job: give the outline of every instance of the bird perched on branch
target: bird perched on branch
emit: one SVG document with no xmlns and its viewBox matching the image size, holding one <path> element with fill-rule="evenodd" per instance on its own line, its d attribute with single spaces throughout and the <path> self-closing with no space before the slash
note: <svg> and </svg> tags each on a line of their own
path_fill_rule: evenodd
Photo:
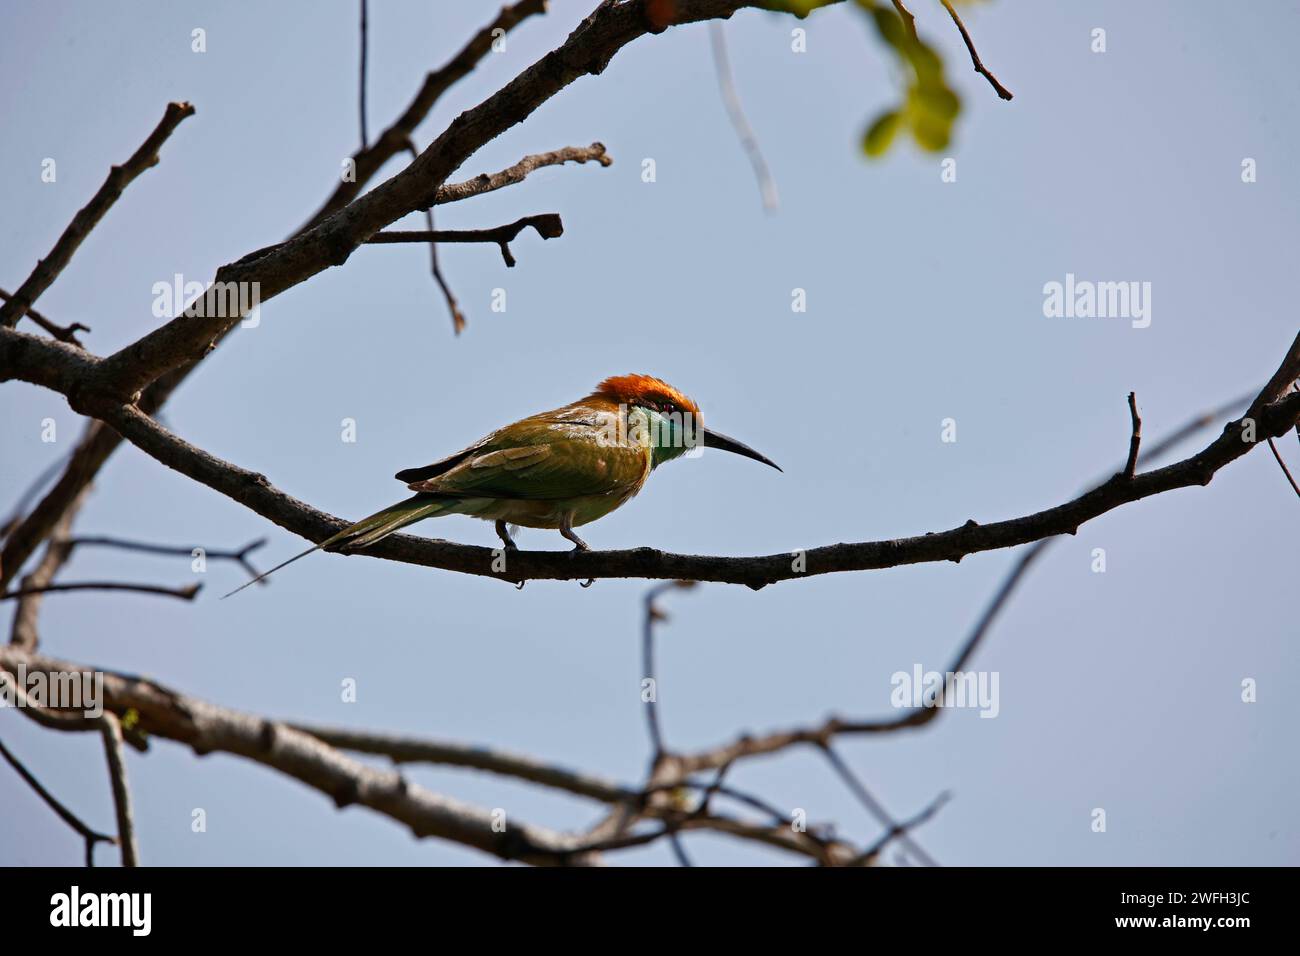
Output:
<svg viewBox="0 0 1300 956">
<path fill-rule="evenodd" d="M 782 469 L 755 450 L 718 432 L 705 429 L 698 404 L 670 385 L 650 376 L 633 374 L 606 378 L 590 395 L 563 407 L 528 417 L 498 430 L 473 445 L 431 465 L 399 471 L 396 475 L 415 495 L 359 521 L 240 587 L 230 595 L 317 550 L 349 552 L 364 549 L 410 524 L 429 517 L 462 514 L 493 522 L 507 550 L 517 549 L 509 533 L 509 525 L 556 530 L 580 551 L 589 547 L 573 530 L 607 515 L 637 494 L 655 467 L 701 448 L 718 448 Z"/>
</svg>

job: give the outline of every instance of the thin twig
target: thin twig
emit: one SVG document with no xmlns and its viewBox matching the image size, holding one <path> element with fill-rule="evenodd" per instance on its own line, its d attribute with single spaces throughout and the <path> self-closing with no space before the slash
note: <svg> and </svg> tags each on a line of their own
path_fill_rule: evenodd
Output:
<svg viewBox="0 0 1300 956">
<path fill-rule="evenodd" d="M 918 859 L 927 866 L 935 867 L 939 865 L 907 832 L 907 827 L 895 821 L 880 803 L 857 777 L 831 744 L 827 742 L 821 748 L 828 761 L 849 789 L 864 807 Z"/>
<path fill-rule="evenodd" d="M 642 654 L 643 678 L 652 682 L 652 697 L 647 703 L 646 721 L 652 749 L 651 773 L 666 753 L 658 715 L 657 705 L 658 689 L 655 662 L 655 628 L 657 623 L 667 620 L 667 616 L 655 603 L 659 597 L 671 590 L 692 588 L 695 582 L 675 580 L 662 583 L 651 588 L 645 593 L 642 639 Z"/>
<path fill-rule="evenodd" d="M 68 547 L 99 546 L 166 556 L 193 556 L 194 547 L 165 545 L 101 535 L 78 536 L 67 539 Z M 257 567 L 248 559 L 248 555 L 264 546 L 269 539 L 264 537 L 253 540 L 241 548 L 232 550 L 202 548 L 206 560 L 228 560 L 236 563 L 248 573 L 251 578 L 257 578 L 260 573 Z M 261 583 L 268 583 L 268 579 L 262 579 Z"/>
<path fill-rule="evenodd" d="M 1134 478 L 1139 455 L 1141 436 L 1141 419 L 1137 409 L 1135 393 L 1131 391 L 1128 396 L 1128 402 L 1131 418 L 1131 436 L 1128 457 L 1122 474 L 1124 479 L 1129 480 Z"/>
<path fill-rule="evenodd" d="M 83 435 L 69 454 L 65 454 L 62 474 L 25 517 L 18 511 L 7 524 L 3 552 L 0 556 L 0 589 L 8 585 L 18 574 L 39 545 L 53 534 L 64 516 L 73 509 L 109 456 L 123 439 L 103 422 L 91 420 L 85 427 Z M 157 407 L 152 403 L 142 398 L 142 406 Z"/>
<path fill-rule="evenodd" d="M 443 295 L 453 321 L 453 328 L 454 334 L 459 335 L 464 329 L 467 323 L 465 316 L 441 270 L 437 254 L 436 243 L 430 243 L 431 272 Z M 431 208 L 425 212 L 430 231 L 433 231 L 433 213 Z"/>
<path fill-rule="evenodd" d="M 365 152 L 369 148 L 367 134 L 368 127 L 367 118 L 367 59 L 368 47 L 367 0 L 360 0 L 360 45 L 359 110 L 361 151 Z"/>
<path fill-rule="evenodd" d="M 693 866 L 692 860 L 686 851 L 679 832 L 679 828 L 670 825 L 668 829 L 667 836 L 670 847 L 679 865 L 680 866 L 689 868 Z"/>
<path fill-rule="evenodd" d="M 106 536 L 66 537 L 79 506 L 66 510 L 50 535 L 45 555 L 35 569 L 21 580 L 19 605 L 13 619 L 11 642 L 32 651 L 38 644 L 37 620 L 42 597 L 50 590 L 49 585 L 77 547 L 90 546 L 106 546 L 132 551 L 170 556 L 191 556 L 194 549 L 186 546 L 167 546 Z M 206 556 L 214 560 L 227 560 L 237 563 L 256 581 L 260 572 L 247 557 L 251 552 L 265 545 L 267 538 L 260 538 L 237 550 L 206 551 Z"/>
<path fill-rule="evenodd" d="M 21 523 L 29 505 L 35 498 L 66 464 L 72 452 L 68 452 L 53 460 L 22 493 L 9 516 L 0 527 L 0 539 L 5 538 Z"/>
<path fill-rule="evenodd" d="M 959 30 L 971 57 L 975 71 L 985 77 L 995 90 L 1000 98 L 1008 101 L 1013 98 L 1013 94 L 1001 84 L 997 78 L 984 66 L 976 50 L 972 40 L 962 20 L 949 0 L 939 0 L 949 13 Z"/>
<path fill-rule="evenodd" d="M 12 620 L 10 643 L 33 651 L 39 644 L 38 620 L 43 600 L 43 593 L 40 589 L 50 584 L 69 559 L 72 549 L 61 537 L 69 530 L 89 490 L 84 488 L 77 501 L 67 509 L 56 525 L 42 557 L 33 570 L 21 579 L 20 587 L 29 592 L 20 598 Z"/>
<path fill-rule="evenodd" d="M 26 311 L 26 317 L 38 325 L 55 339 L 83 348 L 83 343 L 74 335 L 78 331 L 90 332 L 91 328 L 77 321 L 66 327 L 52 322 L 35 309 L 29 306 Z M 13 295 L 0 288 L 0 300 L 7 302 L 11 300 Z"/>
<path fill-rule="evenodd" d="M 723 24 L 711 20 L 709 27 L 716 75 L 722 97 L 732 125 L 749 159 L 759 186 L 763 205 L 768 212 L 774 212 L 779 206 L 777 188 L 756 136 L 744 112 L 736 87 L 730 64 Z"/>
<path fill-rule="evenodd" d="M 647 728 L 651 743 L 652 752 L 648 781 L 652 780 L 666 752 L 658 716 L 658 685 L 655 666 L 654 635 L 656 623 L 667 619 L 666 615 L 654 604 L 657 598 L 668 591 L 677 588 L 688 588 L 694 585 L 690 582 L 672 581 L 653 587 L 647 591 L 644 600 L 645 611 L 644 615 L 642 649 L 643 659 L 643 678 L 649 680 L 652 686 L 651 697 L 646 703 Z M 692 865 L 675 827 L 669 824 L 664 831 L 679 865 L 687 867 Z"/>
<path fill-rule="evenodd" d="M 488 229 L 460 230 L 387 231 L 378 233 L 366 240 L 366 244 L 406 243 L 425 242 L 433 244 L 443 242 L 470 243 L 497 243 L 507 267 L 514 267 L 516 262 L 508 246 L 524 228 L 532 226 L 543 239 L 557 238 L 564 233 L 560 214 L 548 213 L 522 217 L 512 223 Z"/>
<path fill-rule="evenodd" d="M 929 820 L 947 803 L 951 795 L 946 791 L 941 793 L 926 807 L 913 817 L 892 826 L 869 848 L 850 865 L 871 866 L 887 846 L 896 839 L 900 839 Z"/>
<path fill-rule="evenodd" d="M 548 152 L 528 155 L 510 167 L 491 174 L 483 173 L 463 182 L 441 185 L 436 194 L 435 203 L 439 205 L 460 201 L 500 189 L 521 182 L 531 173 L 541 168 L 573 162 L 580 164 L 595 162 L 604 167 L 609 167 L 613 161 L 602 142 L 595 142 L 585 147 L 566 147 Z"/>
<path fill-rule="evenodd" d="M 104 743 L 114 802 L 118 833 L 118 844 L 121 850 L 121 862 L 123 867 L 135 867 L 139 865 L 139 853 L 135 835 L 134 816 L 125 763 L 122 729 L 116 715 L 106 711 L 100 718 L 101 731 Z"/>
<path fill-rule="evenodd" d="M 158 163 L 158 152 L 161 146 L 184 119 L 194 114 L 194 107 L 186 102 L 168 103 L 162 120 L 139 148 L 124 164 L 112 167 L 107 178 L 90 202 L 77 213 L 47 256 L 39 262 L 31 274 L 0 309 L 0 325 L 12 328 L 65 268 L 80 245 L 113 205 L 128 185 L 143 172 Z"/>
<path fill-rule="evenodd" d="M 1268 441 L 1269 446 L 1274 456 L 1290 484 L 1299 496 L 1300 494 L 1300 486 L 1292 475 L 1288 467 L 1279 452 L 1273 438 L 1269 438 Z"/>
<path fill-rule="evenodd" d="M 452 319 L 454 335 L 458 335 L 466 328 L 467 320 L 441 270 L 437 249 L 437 240 L 429 242 L 430 263 L 431 273 L 442 293 Z M 424 210 L 428 233 L 435 234 L 433 205 Z M 413 141 L 408 141 L 407 146 L 413 158 L 418 158 L 419 152 Z"/>
<path fill-rule="evenodd" d="M 352 157 L 355 176 L 353 180 L 339 182 L 331 196 L 299 231 L 304 231 L 322 221 L 355 199 L 386 162 L 404 150 L 411 136 L 446 91 L 459 80 L 468 75 L 491 49 L 497 30 L 508 32 L 529 17 L 546 12 L 546 0 L 521 0 L 503 8 L 492 22 L 483 27 L 464 47 L 443 66 L 428 73 L 416 94 L 404 112 L 368 146 Z"/>
<path fill-rule="evenodd" d="M 53 584 L 36 587 L 22 587 L 0 594 L 0 601 L 23 597 L 28 595 L 90 590 L 101 591 L 123 591 L 153 594 L 178 598 L 184 600 L 192 600 L 203 586 L 198 583 L 172 588 L 164 586 L 125 582 L 76 582 Z"/>
<path fill-rule="evenodd" d="M 85 866 L 94 867 L 94 846 L 100 842 L 114 844 L 118 842 L 115 838 L 94 830 L 87 825 L 47 790 L 0 740 L 0 754 L 33 790 L 62 820 L 85 840 Z"/>
</svg>

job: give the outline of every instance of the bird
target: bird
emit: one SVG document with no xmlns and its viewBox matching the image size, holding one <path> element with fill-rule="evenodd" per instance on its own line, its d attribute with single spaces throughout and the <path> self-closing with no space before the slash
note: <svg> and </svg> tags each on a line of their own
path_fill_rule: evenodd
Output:
<svg viewBox="0 0 1300 956">
<path fill-rule="evenodd" d="M 590 394 L 567 405 L 527 417 L 495 431 L 466 448 L 427 466 L 404 469 L 394 475 L 415 495 L 360 520 L 226 594 L 227 598 L 317 550 L 352 553 L 363 549 L 424 518 L 461 514 L 492 522 L 507 552 L 517 550 L 510 526 L 556 530 L 580 552 L 590 548 L 574 529 L 602 518 L 636 496 L 656 467 L 702 448 L 715 448 L 749 458 L 782 471 L 774 462 L 747 445 L 704 426 L 699 404 L 665 381 L 642 373 L 606 377 Z"/>
</svg>

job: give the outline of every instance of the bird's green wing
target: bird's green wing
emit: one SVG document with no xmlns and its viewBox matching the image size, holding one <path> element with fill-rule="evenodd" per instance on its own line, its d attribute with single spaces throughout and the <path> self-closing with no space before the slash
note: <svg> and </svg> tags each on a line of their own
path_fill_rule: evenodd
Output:
<svg viewBox="0 0 1300 956">
<path fill-rule="evenodd" d="M 582 420 L 567 416 L 560 418 L 549 412 L 511 425 L 490 436 L 437 476 L 409 484 L 411 490 L 456 496 L 536 500 L 566 499 L 619 492 L 642 481 L 647 465 L 646 451 L 638 447 L 608 442 L 603 420 Z"/>
</svg>

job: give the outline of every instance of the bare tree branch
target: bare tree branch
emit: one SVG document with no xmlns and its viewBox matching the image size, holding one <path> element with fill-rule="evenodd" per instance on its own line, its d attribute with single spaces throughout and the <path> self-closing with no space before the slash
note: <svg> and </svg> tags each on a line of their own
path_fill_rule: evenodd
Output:
<svg viewBox="0 0 1300 956">
<path fill-rule="evenodd" d="M 653 757 L 646 786 L 640 790 L 522 755 L 483 746 L 299 724 L 292 725 L 340 749 L 386 756 L 396 764 L 416 761 L 476 769 L 520 779 L 613 805 L 611 816 L 587 833 L 585 847 L 609 850 L 643 845 L 667 838 L 682 865 L 691 865 L 678 836 L 683 829 L 709 829 L 806 855 L 824 863 L 841 864 L 859 855 L 845 844 L 812 833 L 796 833 L 791 818 L 758 798 L 722 784 L 727 767 L 720 767 L 711 784 L 678 777 L 670 783 L 654 783 L 655 777 L 677 777 L 675 758 L 665 752 L 656 722 L 651 720 Z M 654 602 L 658 596 L 675 587 L 691 587 L 691 582 L 671 582 L 653 587 L 647 595 L 643 673 L 653 679 L 653 625 L 665 618 Z M 711 797 L 721 795 L 762 812 L 772 820 L 768 825 L 755 825 L 711 812 Z M 702 794 L 696 807 L 689 811 L 680 806 L 678 790 L 699 790 Z M 629 830 L 642 820 L 651 818 L 664 822 L 662 828 L 629 835 Z"/>
<path fill-rule="evenodd" d="M 454 334 L 458 335 L 466 328 L 467 320 L 456 298 L 442 272 L 439 262 L 436 243 L 430 243 L 431 272 L 444 297 L 445 302 L 452 317 Z M 426 213 L 429 230 L 434 232 L 432 206 Z"/>
<path fill-rule="evenodd" d="M 1122 475 L 1126 480 L 1130 480 L 1134 477 L 1139 456 L 1141 436 L 1141 419 L 1138 412 L 1136 403 L 1135 392 L 1129 392 L 1128 401 L 1132 427 L 1128 457 Z"/>
<path fill-rule="evenodd" d="M 1278 398 L 1300 374 L 1300 334 L 1277 372 L 1251 406 L 1253 429 L 1247 429 L 1245 420 L 1230 424 L 1216 440 L 1188 459 L 1125 479 L 1121 474 L 1076 498 L 1040 512 L 983 525 L 972 520 L 959 527 L 910 538 L 823 546 L 800 552 L 801 561 L 793 561 L 788 553 L 745 558 L 670 554 L 647 548 L 619 551 L 516 552 L 505 574 L 493 571 L 492 550 L 395 534 L 360 554 L 508 580 L 634 577 L 738 583 L 757 589 L 776 582 L 834 572 L 869 570 L 940 561 L 958 561 L 966 555 L 1016 546 L 1059 534 L 1076 534 L 1079 525 L 1126 504 L 1180 488 L 1208 484 L 1218 470 L 1247 453 L 1261 439 L 1280 436 L 1300 422 L 1300 392 Z M 13 330 L 0 330 L 0 378 L 14 377 L 63 392 L 76 411 L 99 418 L 155 459 L 316 543 L 347 525 L 275 489 L 264 476 L 235 466 L 185 442 L 136 408 L 87 388 L 86 381 L 95 382 L 97 359 L 69 346 Z"/>
<path fill-rule="evenodd" d="M 0 539 L 7 538 L 22 522 L 31 503 L 36 497 L 66 466 L 70 457 L 70 453 L 61 456 L 50 462 L 21 494 L 9 516 L 0 527 Z"/>
<path fill-rule="evenodd" d="M 75 322 L 68 326 L 60 326 L 49 320 L 35 309 L 28 306 L 25 313 L 26 317 L 35 323 L 56 339 L 80 347 L 84 346 L 74 334 L 78 331 L 90 332 L 91 328 L 80 323 Z M 0 300 L 7 302 L 13 299 L 13 295 L 0 288 Z"/>
<path fill-rule="evenodd" d="M 360 30 L 359 103 L 360 144 L 361 151 L 365 152 L 368 148 L 367 132 L 368 128 L 366 108 L 367 102 L 367 84 L 368 72 L 367 68 L 368 44 L 368 7 L 367 0 L 360 0 Z"/>
<path fill-rule="evenodd" d="M 450 175 L 485 144 L 529 116 L 534 110 L 580 77 L 600 73 L 623 46 L 653 30 L 641 3 L 606 3 L 601 3 L 564 42 L 476 106 L 459 115 L 408 167 L 311 228 L 252 260 L 228 264 L 217 270 L 216 281 L 191 311 L 198 314 L 178 316 L 107 358 L 99 382 L 125 401 L 169 371 L 202 358 L 213 345 L 243 318 L 225 305 L 225 288 L 256 287 L 263 303 L 332 266 L 342 265 L 365 239 L 404 216 L 437 201 L 439 190 Z M 742 7 L 754 5 L 753 0 L 677 0 L 675 24 L 729 16 Z"/>
<path fill-rule="evenodd" d="M 494 243 L 498 245 L 507 268 L 517 265 L 508 245 L 526 227 L 533 227 L 543 239 L 557 238 L 564 233 L 560 214 L 548 213 L 522 217 L 512 223 L 488 229 L 462 230 L 389 231 L 378 233 L 365 241 L 369 244 L 428 242 L 432 243 L 449 242 L 462 243 Z"/>
<path fill-rule="evenodd" d="M 566 147 L 548 152 L 526 156 L 512 166 L 493 174 L 484 173 L 463 182 L 443 186 L 436 192 L 435 204 L 444 204 L 461 201 L 522 182 L 529 174 L 541 168 L 572 162 L 583 164 L 593 161 L 604 167 L 610 166 L 613 161 L 602 142 L 595 142 L 586 147 Z"/>
<path fill-rule="evenodd" d="M 1280 454 L 1272 437 L 1267 441 L 1274 456 L 1291 486 L 1296 492 L 1300 496 L 1300 486 L 1292 475 L 1288 467 Z"/>
<path fill-rule="evenodd" d="M 142 732 L 184 743 L 201 755 L 213 752 L 229 753 L 261 763 L 296 779 L 330 797 L 340 809 L 357 803 L 408 826 L 417 837 L 436 836 L 476 848 L 501 858 L 542 865 L 598 863 L 590 853 L 578 852 L 582 839 L 508 819 L 502 832 L 489 811 L 429 791 L 404 779 L 398 772 L 377 769 L 349 758 L 313 736 L 282 723 L 220 707 L 171 690 L 144 679 L 104 671 L 105 710 L 118 715 L 134 709 Z M 82 667 L 4 645 L 0 647 L 0 671 L 12 672 L 21 664 L 30 672 L 81 673 Z"/>
<path fill-rule="evenodd" d="M 779 205 L 777 188 L 756 136 L 746 117 L 736 88 L 728 54 L 724 28 L 720 23 L 712 22 L 709 27 L 712 48 L 718 84 L 731 123 L 751 164 L 760 189 L 763 206 L 769 212 L 775 211 Z"/>
<path fill-rule="evenodd" d="M 882 805 L 870 792 L 831 744 L 828 740 L 821 745 L 821 750 L 829 763 L 845 784 L 858 800 L 886 829 L 886 836 L 892 835 L 905 845 L 909 852 L 926 866 L 934 867 L 939 865 L 908 833 L 910 826 L 896 822 Z M 869 850 L 867 856 L 873 855 Z"/>
<path fill-rule="evenodd" d="M 11 643 L 28 650 L 35 650 L 39 642 L 37 623 L 43 598 L 43 589 L 48 586 L 69 558 L 72 548 L 63 540 L 81 507 L 89 489 L 83 489 L 78 498 L 64 513 L 55 527 L 53 535 L 42 558 L 33 571 L 22 579 L 21 586 L 27 593 L 20 599 L 13 619 L 11 631 Z"/>
<path fill-rule="evenodd" d="M 643 680 L 651 681 L 652 692 L 649 699 L 645 700 L 647 729 L 651 745 L 651 756 L 647 779 L 647 788 L 652 787 L 656 781 L 656 776 L 666 755 L 666 750 L 658 713 L 658 683 L 655 662 L 655 624 L 666 620 L 666 614 L 654 603 L 661 595 L 672 589 L 687 589 L 694 586 L 694 582 L 684 581 L 674 581 L 658 585 L 650 589 L 644 597 L 644 617 L 642 641 Z M 677 827 L 670 823 L 664 831 L 679 865 L 689 868 L 692 864 L 678 835 Z M 707 791 L 702 800 L 700 810 L 706 813 L 712 791 Z M 717 784 L 721 786 L 722 767 Z"/>
<path fill-rule="evenodd" d="M 419 91 L 402 115 L 373 142 L 352 157 L 356 180 L 340 182 L 330 197 L 302 228 L 300 232 L 311 228 L 352 202 L 386 162 L 407 148 L 410 138 L 443 94 L 458 81 L 470 73 L 484 56 L 491 50 L 496 30 L 509 31 L 529 17 L 546 11 L 546 0 L 520 0 L 504 7 L 496 18 L 481 30 L 444 66 L 428 73 Z"/>
<path fill-rule="evenodd" d="M 970 55 L 975 71 L 984 76 L 995 90 L 1000 98 L 1009 101 L 1014 97 L 983 64 L 976 50 L 972 40 L 962 20 L 949 0 L 940 0 L 957 26 Z"/>
<path fill-rule="evenodd" d="M 47 790 L 40 782 L 0 740 L 0 754 L 41 799 L 71 828 L 85 840 L 85 866 L 94 867 L 94 847 L 99 842 L 114 844 L 118 842 L 115 838 L 94 830 L 87 825 Z"/>
<path fill-rule="evenodd" d="M 157 555 L 191 557 L 196 547 L 184 546 L 162 545 L 103 535 L 79 536 L 68 539 L 68 545 L 75 547 L 85 546 L 108 547 Z M 238 564 L 252 577 L 258 577 L 259 571 L 248 559 L 248 555 L 266 545 L 267 539 L 263 537 L 253 540 L 241 548 L 231 550 L 202 548 L 205 558 L 215 560 L 228 560 Z"/>
<path fill-rule="evenodd" d="M 429 248 L 431 273 L 443 296 L 452 320 L 454 334 L 459 335 L 466 326 L 467 320 L 441 270 L 436 242 L 429 242 Z M 434 207 L 430 206 L 424 212 L 427 229 L 430 233 L 435 231 Z M 407 144 L 413 160 L 419 157 L 419 151 L 412 141 Z"/>
<path fill-rule="evenodd" d="M 510 777 L 606 803 L 615 804 L 639 799 L 640 791 L 605 778 L 558 766 L 533 757 L 481 745 L 314 725 L 294 722 L 293 727 L 311 735 L 337 749 L 383 756 L 398 764 L 422 762 L 478 770 Z"/>
<path fill-rule="evenodd" d="M 642 679 L 652 681 L 654 693 L 646 703 L 645 709 L 647 730 L 651 745 L 650 773 L 652 777 L 655 768 L 665 754 L 666 750 L 658 715 L 657 682 L 655 659 L 655 628 L 658 623 L 667 620 L 667 615 L 655 604 L 659 597 L 673 589 L 694 587 L 694 582 L 684 581 L 670 581 L 650 588 L 643 598 L 644 608 L 642 638 Z"/>
<path fill-rule="evenodd" d="M 749 735 L 729 744 L 688 755 L 678 755 L 682 774 L 687 774 L 729 765 L 741 759 L 775 753 L 791 746 L 812 745 L 819 747 L 839 735 L 885 733 L 924 726 L 944 712 L 942 707 L 909 709 L 895 718 L 853 721 L 832 717 L 818 726 L 773 732 L 757 736 Z M 1025 549 L 946 669 L 949 673 L 963 670 L 1032 565 L 1058 538 L 1046 538 Z M 1245 395 L 1196 416 L 1141 454 L 1141 461 L 1150 461 L 1162 455 L 1197 432 L 1250 401 L 1251 395 Z"/>
<path fill-rule="evenodd" d="M 99 729 L 98 719 L 73 711 L 52 709 L 34 705 L 21 683 L 14 674 L 8 673 L 0 664 L 0 683 L 15 700 L 22 713 L 38 724 L 49 729 L 65 732 L 76 732 L 95 731 Z M 23 653 L 31 653 L 12 644 L 8 646 Z"/>
<path fill-rule="evenodd" d="M 41 260 L 28 278 L 0 309 L 0 325 L 12 328 L 60 274 L 86 237 L 113 205 L 128 185 L 143 172 L 158 163 L 158 150 L 179 124 L 195 112 L 194 107 L 186 102 L 168 103 L 162 120 L 135 153 L 122 165 L 112 167 L 105 181 L 90 202 L 78 212 L 45 259 Z"/>
<path fill-rule="evenodd" d="M 30 513 L 11 527 L 5 539 L 3 552 L 0 556 L 0 587 L 7 585 L 18 573 L 39 544 L 51 535 L 61 519 L 74 504 L 121 441 L 120 436 L 101 422 L 91 421 L 87 425 L 82 437 L 70 456 L 60 477 Z M 154 402 L 141 399 L 140 408 L 157 408 Z M 156 392 L 151 389 L 152 396 L 164 397 L 165 387 Z M 0 379 L 4 378 L 4 364 L 0 362 Z"/>
<path fill-rule="evenodd" d="M 945 791 L 914 817 L 893 825 L 880 837 L 877 842 L 852 863 L 862 867 L 873 865 L 883 851 L 891 842 L 905 837 L 912 831 L 932 818 L 950 799 L 950 794 Z"/>
<path fill-rule="evenodd" d="M 472 769 L 511 777 L 616 807 L 610 820 L 617 823 L 585 836 L 587 846 L 612 840 L 641 819 L 672 820 L 672 831 L 708 829 L 830 862 L 845 863 L 856 855 L 846 844 L 820 838 L 815 833 L 797 834 L 791 828 L 790 818 L 761 800 L 731 787 L 681 779 L 670 784 L 639 789 L 604 778 L 492 747 L 481 745 L 294 723 L 294 727 L 341 750 L 385 756 L 397 764 L 420 762 Z M 705 804 L 688 813 L 670 802 L 653 799 L 655 795 L 682 789 L 712 792 L 756 809 L 772 818 L 772 824 L 759 826 L 709 813 Z M 642 835 L 630 845 L 640 845 L 669 835 L 667 826 L 653 837 Z"/>
<path fill-rule="evenodd" d="M 438 192 L 433 203 L 424 208 L 429 232 L 433 233 L 433 205 L 457 202 L 522 182 L 530 173 L 540 168 L 572 162 L 583 163 L 594 161 L 606 167 L 613 163 L 602 144 L 598 142 L 586 147 L 567 147 L 554 151 L 526 156 L 512 166 L 493 174 L 483 173 L 469 180 L 442 187 Z M 431 248 L 433 273 L 451 308 L 457 334 L 463 329 L 465 323 L 448 285 L 439 268 L 435 244 Z M 232 267 L 253 266 L 259 261 L 288 246 L 293 238 L 255 250 L 235 262 Z M 400 233 L 381 233 L 363 239 L 360 244 L 389 241 L 375 237 Z M 412 143 L 409 147 L 414 155 L 418 155 Z"/>
<path fill-rule="evenodd" d="M 93 581 L 88 582 L 58 583 L 35 587 L 23 587 L 0 594 L 0 601 L 24 597 L 29 595 L 91 590 L 98 591 L 120 591 L 153 594 L 178 598 L 184 600 L 192 600 L 203 586 L 197 583 L 176 587 L 127 582 Z"/>
<path fill-rule="evenodd" d="M 117 822 L 118 836 L 117 842 L 121 850 L 121 862 L 123 867 L 135 867 L 139 865 L 139 852 L 135 835 L 134 816 L 125 763 L 122 729 L 116 716 L 107 710 L 99 720 L 109 772 Z"/>
</svg>

